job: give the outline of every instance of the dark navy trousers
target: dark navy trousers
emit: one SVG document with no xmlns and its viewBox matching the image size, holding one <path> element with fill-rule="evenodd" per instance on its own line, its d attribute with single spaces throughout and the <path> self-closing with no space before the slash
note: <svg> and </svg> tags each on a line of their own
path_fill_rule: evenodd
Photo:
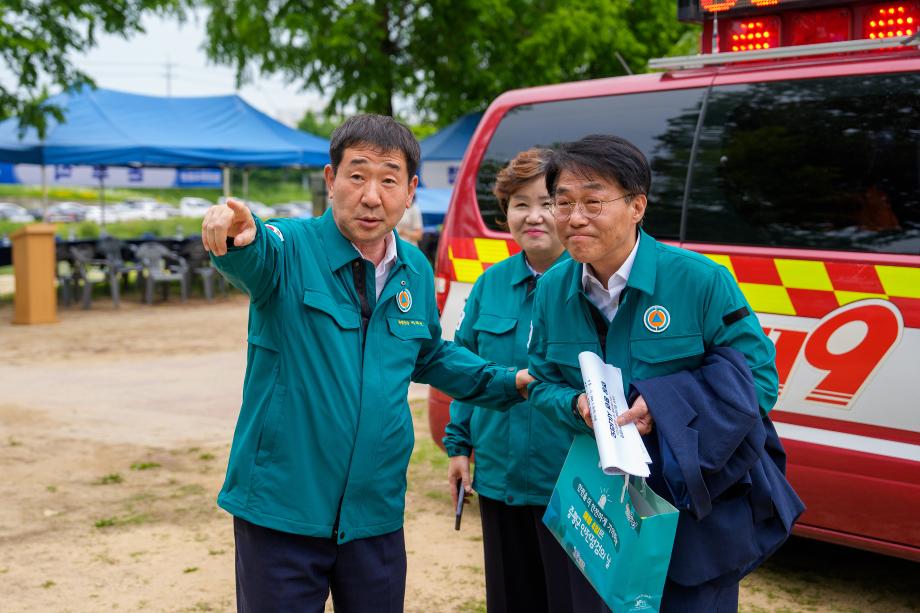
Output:
<svg viewBox="0 0 920 613">
<path fill-rule="evenodd" d="M 304 613 L 323 612 L 330 590 L 336 613 L 399 613 L 403 611 L 406 579 L 406 552 L 403 529 L 380 536 L 356 540 L 340 545 L 332 538 L 312 537 L 282 532 L 259 526 L 235 517 L 237 611 L 241 613 Z"/>
<path fill-rule="evenodd" d="M 542 522 L 545 506 L 513 506 L 479 495 L 485 563 L 487 609 L 489 613 L 609 613 L 609 609 L 581 572 L 571 561 L 563 548 Z"/>
</svg>

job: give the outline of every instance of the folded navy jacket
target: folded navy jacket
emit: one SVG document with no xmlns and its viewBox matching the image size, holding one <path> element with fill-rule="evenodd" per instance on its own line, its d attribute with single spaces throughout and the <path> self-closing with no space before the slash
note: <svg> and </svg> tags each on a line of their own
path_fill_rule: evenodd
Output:
<svg viewBox="0 0 920 613">
<path fill-rule="evenodd" d="M 788 537 L 796 520 L 806 508 L 785 477 L 786 454 L 770 419 L 760 413 L 751 372 L 741 352 L 721 347 L 710 349 L 699 368 L 631 383 L 630 401 L 641 393 L 654 420 L 654 431 L 643 437 L 653 462 L 648 484 L 680 511 L 677 530 L 668 575 L 671 580 L 688 587 L 715 580 L 726 584 L 738 581 L 768 558 Z"/>
</svg>

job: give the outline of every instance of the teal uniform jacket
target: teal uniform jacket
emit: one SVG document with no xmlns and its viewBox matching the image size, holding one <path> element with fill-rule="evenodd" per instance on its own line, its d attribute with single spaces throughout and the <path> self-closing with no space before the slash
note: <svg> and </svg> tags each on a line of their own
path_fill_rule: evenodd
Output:
<svg viewBox="0 0 920 613">
<path fill-rule="evenodd" d="M 336 538 L 339 543 L 388 533 L 403 527 L 407 467 L 414 442 L 412 418 L 407 403 L 409 379 L 433 385 L 454 396 L 501 409 L 521 400 L 515 388 L 515 369 L 490 364 L 469 351 L 442 340 L 431 269 L 421 251 L 397 238 L 397 258 L 379 300 L 375 300 L 374 268 L 339 231 L 330 210 L 320 218 L 273 220 L 268 227 L 258 220 L 256 241 L 211 260 L 228 279 L 250 295 L 247 362 L 241 407 L 219 505 L 232 514 L 260 526 L 302 535 Z M 372 309 L 365 336 L 362 331 L 362 315 L 354 274 L 365 281 L 365 293 Z"/>
<path fill-rule="evenodd" d="M 774 406 L 778 393 L 778 377 L 775 365 L 775 349 L 733 278 L 726 268 L 696 253 L 662 244 L 641 230 L 641 237 L 631 272 L 606 338 L 606 362 L 621 369 L 624 388 L 628 396 L 630 382 L 697 368 L 702 364 L 704 353 L 712 347 L 730 347 L 742 353 L 752 371 L 760 408 L 764 415 Z M 584 422 L 572 409 L 574 400 L 584 389 L 577 354 L 586 350 L 602 355 L 596 328 L 590 309 L 594 308 L 583 291 L 581 263 L 571 260 L 549 270 L 538 285 L 533 310 L 533 329 L 530 351 L 529 371 L 536 380 L 530 387 L 530 405 L 559 419 L 573 432 L 590 432 Z"/>
<path fill-rule="evenodd" d="M 505 413 L 489 410 L 455 399 L 451 404 L 444 444 L 449 456 L 468 455 L 475 449 L 474 489 L 482 495 L 512 505 L 546 505 L 573 438 L 570 433 L 560 429 L 546 415 L 532 411 L 529 402 L 518 404 Z M 477 280 L 465 305 L 463 318 L 454 339 L 457 344 L 468 348 L 485 359 L 522 368 L 528 365 L 527 345 L 529 341 L 534 292 L 530 290 L 533 274 L 521 252 L 490 267 Z M 565 252 L 556 263 L 569 259 Z"/>
</svg>

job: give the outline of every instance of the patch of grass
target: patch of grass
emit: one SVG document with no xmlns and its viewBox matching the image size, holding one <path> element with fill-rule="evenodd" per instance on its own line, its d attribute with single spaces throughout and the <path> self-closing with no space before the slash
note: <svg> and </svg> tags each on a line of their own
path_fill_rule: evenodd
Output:
<svg viewBox="0 0 920 613">
<path fill-rule="evenodd" d="M 141 471 L 145 470 L 149 470 L 161 467 L 160 463 L 154 462 L 136 462 L 131 465 L 131 470 Z"/>
<path fill-rule="evenodd" d="M 215 458 L 214 454 L 210 453 L 202 453 L 199 457 L 200 460 L 207 461 L 215 459 Z"/>
<path fill-rule="evenodd" d="M 202 495 L 206 493 L 206 489 L 202 486 L 198 484 L 187 484 L 179 487 L 174 494 L 172 498 L 184 497 L 189 496 Z"/>
<path fill-rule="evenodd" d="M 134 514 L 130 514 L 122 517 L 109 517 L 98 520 L 94 524 L 96 528 L 104 528 L 116 526 L 133 525 L 140 525 L 152 520 L 152 516 L 146 513 L 138 513 Z"/>
<path fill-rule="evenodd" d="M 188 567 L 183 570 L 183 574 L 187 574 L 196 572 L 199 570 L 198 567 Z"/>
<path fill-rule="evenodd" d="M 116 565 L 118 562 L 118 560 L 110 556 L 107 551 L 105 552 L 99 553 L 94 556 L 95 560 L 111 565 Z"/>
<path fill-rule="evenodd" d="M 48 580 L 41 584 L 41 588 L 47 589 L 52 587 L 57 584 L 52 580 Z"/>
<path fill-rule="evenodd" d="M 225 549 L 208 549 L 208 554 L 212 556 L 221 555 L 225 553 Z"/>
<path fill-rule="evenodd" d="M 152 516 L 146 513 L 139 513 L 135 514 L 129 515 L 119 520 L 119 524 L 124 525 L 140 525 L 146 523 L 152 519 Z"/>
<path fill-rule="evenodd" d="M 486 613 L 486 602 L 480 599 L 479 600 L 469 601 L 463 603 L 458 610 L 463 613 Z"/>
<path fill-rule="evenodd" d="M 426 465 L 436 470 L 444 471 L 448 468 L 449 460 L 445 452 L 429 437 L 425 437 L 416 440 L 415 446 L 410 459 L 410 465 Z"/>
<path fill-rule="evenodd" d="M 46 485 L 46 490 L 51 493 L 56 493 L 58 488 L 54 485 L 48 485 L 47 487 Z"/>
<path fill-rule="evenodd" d="M 101 477 L 98 481 L 94 482 L 94 485 L 101 485 L 118 484 L 123 482 L 122 476 L 118 473 L 111 473 Z"/>
<path fill-rule="evenodd" d="M 8 439 L 8 446 L 13 447 L 21 446 L 22 444 L 20 441 L 11 436 Z"/>
<path fill-rule="evenodd" d="M 136 559 L 143 555 L 147 553 L 146 551 L 142 550 L 140 551 L 136 551 L 129 553 L 129 557 Z"/>
<path fill-rule="evenodd" d="M 440 502 L 446 502 L 451 500 L 450 496 L 447 492 L 440 490 L 427 490 L 424 495 L 428 498 Z"/>
</svg>

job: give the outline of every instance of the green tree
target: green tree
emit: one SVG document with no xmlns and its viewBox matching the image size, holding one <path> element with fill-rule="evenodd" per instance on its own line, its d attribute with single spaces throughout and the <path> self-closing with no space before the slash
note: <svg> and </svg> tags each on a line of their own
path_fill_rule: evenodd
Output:
<svg viewBox="0 0 920 613">
<path fill-rule="evenodd" d="M 677 22 L 675 0 L 359 0 L 319 1 L 309 0 L 199 0 L 209 8 L 207 52 L 213 60 L 234 66 L 241 83 L 255 74 L 281 74 L 294 82 L 330 95 L 328 113 L 335 114 L 352 107 L 365 111 L 393 114 L 395 99 L 405 100 L 424 118 L 442 125 L 467 112 L 482 109 L 501 92 L 513 88 L 625 74 L 645 71 L 649 58 L 694 48 L 696 27 Z"/>
<path fill-rule="evenodd" d="M 84 52 L 95 46 L 98 32 L 121 34 L 126 37 L 142 30 L 141 17 L 148 12 L 163 14 L 169 12 L 182 17 L 181 0 L 75 0 L 66 2 L 51 0 L 26 1 L 18 0 L 0 0 L 0 66 L 13 77 L 8 81 L 0 81 L 0 120 L 18 115 L 21 128 L 34 127 L 44 136 L 50 116 L 62 121 L 61 109 L 47 103 L 48 89 L 55 86 L 65 89 L 86 84 L 92 85 L 92 79 L 73 65 L 73 56 Z"/>
<path fill-rule="evenodd" d="M 311 110 L 307 110 L 302 119 L 297 123 L 297 128 L 303 131 L 316 135 L 321 136 L 328 139 L 337 126 L 341 123 L 341 118 L 329 116 Z"/>
</svg>

